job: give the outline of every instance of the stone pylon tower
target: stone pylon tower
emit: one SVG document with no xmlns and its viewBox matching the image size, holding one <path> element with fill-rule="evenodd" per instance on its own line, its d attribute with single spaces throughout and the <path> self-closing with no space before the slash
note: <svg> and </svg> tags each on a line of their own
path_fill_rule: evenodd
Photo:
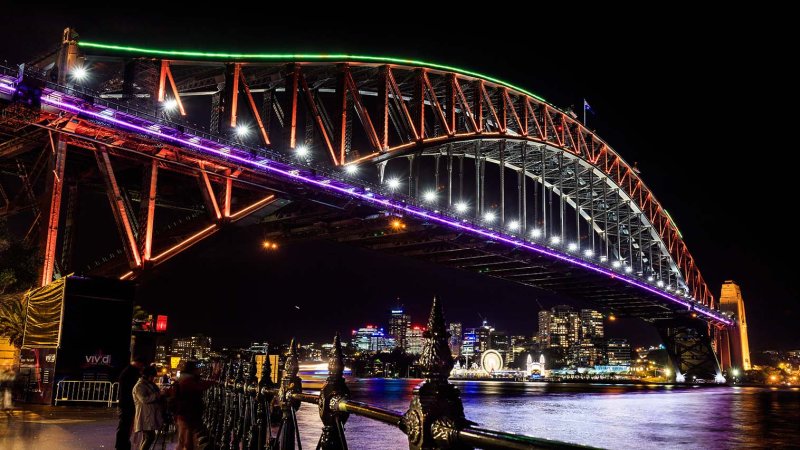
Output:
<svg viewBox="0 0 800 450">
<path fill-rule="evenodd" d="M 727 339 L 731 367 L 743 370 L 750 370 L 751 366 L 745 308 L 740 287 L 733 281 L 728 280 L 723 283 L 720 298 L 720 310 L 728 313 L 732 313 L 735 321 L 733 326 L 729 327 Z"/>
</svg>

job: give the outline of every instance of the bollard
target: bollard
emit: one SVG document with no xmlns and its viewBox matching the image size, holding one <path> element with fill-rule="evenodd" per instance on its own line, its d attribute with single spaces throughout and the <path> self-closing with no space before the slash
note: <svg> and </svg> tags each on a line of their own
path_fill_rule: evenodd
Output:
<svg viewBox="0 0 800 450">
<path fill-rule="evenodd" d="M 299 431 L 297 427 L 295 411 L 299 408 L 300 404 L 299 400 L 292 399 L 292 394 L 302 393 L 302 384 L 301 380 L 297 375 L 299 371 L 299 367 L 297 353 L 297 345 L 294 337 L 291 342 L 285 365 L 284 373 L 278 394 L 282 416 L 280 427 L 278 433 L 278 441 L 279 449 L 284 450 L 295 450 L 295 442 L 299 441 Z"/>
<path fill-rule="evenodd" d="M 344 424 L 347 420 L 349 414 L 345 412 L 339 412 L 339 402 L 349 400 L 350 393 L 343 378 L 344 368 L 344 362 L 339 333 L 337 332 L 334 338 L 333 348 L 330 355 L 328 367 L 329 373 L 325 384 L 320 392 L 318 405 L 320 417 L 323 423 L 323 430 L 317 448 L 319 450 L 347 450 L 347 445 L 344 430 Z"/>
<path fill-rule="evenodd" d="M 454 363 L 448 344 L 448 335 L 440 302 L 434 297 L 420 360 L 425 381 L 414 389 L 412 400 L 408 410 L 403 417 L 403 424 L 407 433 L 411 450 L 434 449 L 463 449 L 470 448 L 457 443 L 458 431 L 467 425 L 459 390 L 447 381 Z"/>
</svg>

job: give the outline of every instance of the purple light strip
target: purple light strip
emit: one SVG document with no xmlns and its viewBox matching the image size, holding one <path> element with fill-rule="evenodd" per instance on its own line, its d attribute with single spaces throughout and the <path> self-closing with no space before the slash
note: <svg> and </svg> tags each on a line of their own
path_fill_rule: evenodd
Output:
<svg viewBox="0 0 800 450">
<path fill-rule="evenodd" d="M 358 198 L 366 202 L 403 211 L 411 215 L 436 222 L 477 235 L 549 256 L 622 281 L 688 308 L 693 305 L 683 300 L 661 291 L 637 280 L 585 261 L 503 234 L 472 226 L 455 218 L 445 217 L 402 203 L 397 203 L 372 193 L 356 192 L 359 187 L 328 179 L 312 178 L 301 174 L 295 170 L 288 170 L 273 166 L 274 162 L 268 159 L 257 162 L 245 157 L 234 154 L 232 150 L 241 151 L 231 148 L 225 151 L 148 128 L 137 125 L 51 98 L 47 95 L 42 97 L 43 102 L 59 108 L 90 116 L 105 122 L 110 122 L 128 129 L 175 142 L 228 160 L 232 160 L 265 172 L 270 172 L 327 190 Z M 731 321 L 724 316 L 701 305 L 695 305 L 695 311 L 730 326 Z M 62 99 L 70 96 L 58 94 Z M 113 110 L 115 115 L 120 113 Z"/>
</svg>

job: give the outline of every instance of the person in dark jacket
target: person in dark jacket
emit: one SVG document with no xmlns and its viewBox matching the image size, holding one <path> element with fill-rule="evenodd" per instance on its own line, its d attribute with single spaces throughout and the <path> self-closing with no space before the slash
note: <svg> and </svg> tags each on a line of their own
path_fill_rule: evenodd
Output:
<svg viewBox="0 0 800 450">
<path fill-rule="evenodd" d="M 202 392 L 212 386 L 213 382 L 201 379 L 199 369 L 194 361 L 187 361 L 175 386 L 177 426 L 179 439 L 177 450 L 194 450 L 198 448 L 200 435 L 203 431 L 202 415 L 203 411 Z"/>
<path fill-rule="evenodd" d="M 119 413 L 119 422 L 117 430 L 115 448 L 118 450 L 131 450 L 130 438 L 135 414 L 135 405 L 133 397 L 133 389 L 140 377 L 142 368 L 146 365 L 146 359 L 137 356 L 121 373 L 119 379 L 119 399 L 118 403 Z"/>
</svg>

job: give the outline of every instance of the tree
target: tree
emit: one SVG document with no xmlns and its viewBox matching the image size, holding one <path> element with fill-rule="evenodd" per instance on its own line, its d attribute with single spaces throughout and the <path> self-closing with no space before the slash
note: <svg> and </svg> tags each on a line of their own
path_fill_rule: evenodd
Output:
<svg viewBox="0 0 800 450">
<path fill-rule="evenodd" d="M 16 292 L 21 293 L 34 286 L 37 276 L 36 253 L 36 247 L 14 237 L 9 230 L 5 221 L 0 218 L 0 294 Z"/>
<path fill-rule="evenodd" d="M 0 336 L 8 338 L 12 345 L 18 348 L 22 347 L 26 309 L 26 303 L 24 295 L 20 294 L 6 294 L 0 296 Z"/>
</svg>

